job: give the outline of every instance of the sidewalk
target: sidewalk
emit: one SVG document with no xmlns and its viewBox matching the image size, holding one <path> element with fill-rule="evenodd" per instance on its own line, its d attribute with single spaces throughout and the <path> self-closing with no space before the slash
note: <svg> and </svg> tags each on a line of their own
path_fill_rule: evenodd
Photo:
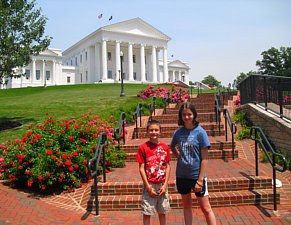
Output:
<svg viewBox="0 0 291 225">
<path fill-rule="evenodd" d="M 139 211 L 120 211 L 110 212 L 100 211 L 100 216 L 95 216 L 95 212 L 87 212 L 82 206 L 78 204 L 79 199 L 82 198 L 82 187 L 74 193 L 63 194 L 59 196 L 44 198 L 36 198 L 29 194 L 6 186 L 0 182 L 0 225 L 49 224 L 69 224 L 73 225 L 84 224 L 111 225 L 133 225 L 142 224 L 142 216 Z M 218 224 L 232 225 L 245 224 L 247 225 L 252 224 L 269 225 L 278 224 L 291 224 L 291 172 L 287 171 L 283 173 L 277 173 L 277 178 L 282 181 L 283 187 L 279 189 L 281 196 L 281 203 L 275 213 L 273 210 L 273 205 L 255 206 L 221 207 L 213 208 Z M 232 173 L 241 173 L 246 170 L 251 173 L 255 173 L 254 166 L 253 141 L 249 140 L 237 141 L 237 147 L 239 150 L 239 159 L 229 163 L 228 173 Z M 174 225 L 183 224 L 183 213 L 181 209 L 172 209 L 168 216 L 168 225 Z M 108 174 L 108 179 L 115 179 L 125 176 L 119 175 L 126 169 L 130 170 L 129 175 L 139 178 L 136 164 L 136 171 L 134 165 L 131 167 L 126 167 Z M 193 209 L 193 224 L 206 224 L 203 214 L 200 209 Z M 218 167 L 211 167 L 220 163 L 210 162 L 210 166 L 209 177 L 214 178 L 219 173 L 227 173 Z M 271 177 L 271 169 L 269 165 L 260 163 L 259 168 L 259 174 L 267 174 Z M 157 216 L 151 218 L 154 225 L 159 224 Z M 91 188 L 89 186 L 83 188 Z"/>
</svg>

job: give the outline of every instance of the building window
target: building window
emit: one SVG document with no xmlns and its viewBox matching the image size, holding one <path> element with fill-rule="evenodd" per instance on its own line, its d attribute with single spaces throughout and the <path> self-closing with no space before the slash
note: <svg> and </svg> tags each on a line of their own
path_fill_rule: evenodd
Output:
<svg viewBox="0 0 291 225">
<path fill-rule="evenodd" d="M 71 83 L 71 80 L 69 76 L 67 78 L 67 82 L 68 84 Z"/>
<path fill-rule="evenodd" d="M 85 59 L 87 62 L 88 57 L 87 52 L 85 52 Z"/>
<path fill-rule="evenodd" d="M 112 74 L 112 70 L 108 70 L 108 79 L 113 79 Z"/>
<path fill-rule="evenodd" d="M 82 72 L 80 75 L 80 80 L 82 84 Z"/>
<path fill-rule="evenodd" d="M 71 67 L 73 64 L 72 63 L 72 59 L 71 62 Z"/>
<path fill-rule="evenodd" d="M 78 66 L 77 57 L 75 57 L 75 65 Z"/>
<path fill-rule="evenodd" d="M 137 80 L 137 73 L 135 71 L 133 75 L 134 75 L 134 80 Z"/>
<path fill-rule="evenodd" d="M 50 71 L 46 71 L 46 80 L 50 80 Z"/>
<path fill-rule="evenodd" d="M 137 56 L 133 55 L 133 63 L 136 63 L 136 57 Z"/>
<path fill-rule="evenodd" d="M 25 72 L 25 76 L 28 81 L 30 78 L 30 70 L 26 69 Z"/>
<path fill-rule="evenodd" d="M 111 52 L 108 52 L 107 55 L 108 61 L 111 61 Z"/>
<path fill-rule="evenodd" d="M 36 80 L 40 80 L 40 70 L 36 70 Z"/>
<path fill-rule="evenodd" d="M 88 71 L 86 71 L 86 83 L 88 80 Z"/>
</svg>

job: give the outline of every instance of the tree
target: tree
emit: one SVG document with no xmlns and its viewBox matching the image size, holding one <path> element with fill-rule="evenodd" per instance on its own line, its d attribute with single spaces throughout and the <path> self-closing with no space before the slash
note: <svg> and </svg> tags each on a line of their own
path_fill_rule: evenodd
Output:
<svg viewBox="0 0 291 225">
<path fill-rule="evenodd" d="M 215 86 L 217 87 L 220 83 L 220 82 L 216 80 L 214 76 L 210 75 L 209 75 L 205 77 L 204 78 L 201 82 L 208 85 Z"/>
<path fill-rule="evenodd" d="M 24 74 L 18 74 L 15 68 L 22 67 L 29 64 L 31 60 L 30 55 L 37 55 L 48 47 L 52 38 L 47 36 L 43 38 L 47 18 L 41 15 L 41 9 L 35 9 L 35 0 L 30 1 L 26 0 L 0 0 L 0 72 L 0 85 L 6 78 L 18 77 Z"/>
<path fill-rule="evenodd" d="M 263 57 L 263 58 L 260 62 L 259 59 L 256 63 L 256 66 L 259 66 L 259 71 L 263 74 L 273 75 L 280 76 L 287 76 L 291 77 L 291 47 L 281 47 L 279 50 L 273 47 L 261 53 Z"/>
<path fill-rule="evenodd" d="M 255 74 L 257 74 L 257 72 L 251 71 L 247 72 L 249 73 L 245 73 L 241 72 L 240 75 L 237 76 L 235 80 L 236 82 L 236 87 L 238 87 L 238 84 L 249 76 Z"/>
</svg>

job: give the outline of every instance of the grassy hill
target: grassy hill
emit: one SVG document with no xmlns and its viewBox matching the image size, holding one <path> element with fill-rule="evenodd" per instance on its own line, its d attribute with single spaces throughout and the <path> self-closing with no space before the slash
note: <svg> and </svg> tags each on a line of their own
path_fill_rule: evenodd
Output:
<svg viewBox="0 0 291 225">
<path fill-rule="evenodd" d="M 143 89 L 147 88 L 148 84 L 125 84 L 124 89 L 126 96 L 120 98 L 121 84 L 90 84 L 88 85 L 54 86 L 45 88 L 41 87 L 14 89 L 8 89 L 0 90 L 0 123 L 4 124 L 4 121 L 12 121 L 20 123 L 24 125 L 13 129 L 0 131 L 0 144 L 7 140 L 22 137 L 26 130 L 29 124 L 34 123 L 43 122 L 46 118 L 46 113 L 48 113 L 56 119 L 66 119 L 79 118 L 81 114 L 90 112 L 103 118 L 107 118 L 112 114 L 118 115 L 116 112 L 122 111 L 141 101 L 141 99 L 137 97 L 137 93 Z"/>
</svg>

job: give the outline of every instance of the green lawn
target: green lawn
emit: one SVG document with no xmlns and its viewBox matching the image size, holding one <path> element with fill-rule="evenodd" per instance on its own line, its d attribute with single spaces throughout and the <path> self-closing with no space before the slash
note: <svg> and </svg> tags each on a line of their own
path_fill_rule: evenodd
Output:
<svg viewBox="0 0 291 225">
<path fill-rule="evenodd" d="M 0 144 L 7 140 L 22 137 L 27 129 L 28 125 L 32 123 L 45 121 L 47 112 L 56 119 L 64 119 L 79 118 L 80 115 L 89 111 L 103 118 L 108 118 L 110 115 L 134 105 L 135 105 L 142 100 L 136 96 L 140 90 L 147 88 L 148 85 L 144 84 L 125 84 L 124 88 L 126 96 L 120 98 L 121 84 L 91 84 L 89 85 L 55 86 L 46 88 L 42 87 L 0 90 L 0 122 L 7 121 L 5 120 L 22 122 L 23 126 L 9 130 L 0 131 Z M 120 118 L 116 116 L 118 120 Z"/>
</svg>

